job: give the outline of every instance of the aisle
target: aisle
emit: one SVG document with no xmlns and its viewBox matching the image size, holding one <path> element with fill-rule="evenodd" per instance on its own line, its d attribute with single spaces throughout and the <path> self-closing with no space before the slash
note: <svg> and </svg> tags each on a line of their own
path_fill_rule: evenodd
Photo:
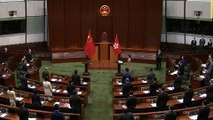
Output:
<svg viewBox="0 0 213 120">
<path fill-rule="evenodd" d="M 83 120 L 113 120 L 112 114 L 113 116 L 112 101 L 112 78 L 115 74 L 116 71 L 110 70 L 92 70 L 89 72 L 93 73 L 91 75 L 91 90 L 89 96 L 88 105 L 86 106 L 85 113 L 85 119 Z"/>
</svg>

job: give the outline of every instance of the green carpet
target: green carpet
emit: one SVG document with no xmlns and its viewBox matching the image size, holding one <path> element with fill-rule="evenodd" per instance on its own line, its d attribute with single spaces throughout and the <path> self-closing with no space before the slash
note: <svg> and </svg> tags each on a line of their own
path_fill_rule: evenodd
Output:
<svg viewBox="0 0 213 120">
<path fill-rule="evenodd" d="M 88 104 L 85 109 L 85 116 L 84 120 L 113 120 L 112 96 L 112 77 L 114 77 L 116 72 L 118 72 L 115 70 L 89 70 L 91 79 L 91 90 L 88 97 Z M 49 69 L 49 73 L 57 73 L 67 75 L 71 75 L 74 71 L 76 68 L 79 72 L 79 74 L 82 74 L 84 70 L 84 66 L 83 64 L 79 62 L 65 63 L 53 64 L 49 61 L 42 61 L 42 66 L 40 70 L 41 73 L 46 65 Z M 131 71 L 133 76 L 145 75 L 148 74 L 149 69 L 151 68 L 155 68 L 155 65 L 138 63 L 132 63 Z M 165 80 L 165 70 L 166 70 L 165 66 L 165 62 L 163 62 L 162 65 L 162 70 L 158 71 L 155 71 L 157 78 L 160 82 L 164 82 Z M 125 68 L 126 67 L 124 63 L 121 68 L 123 72 Z"/>
</svg>

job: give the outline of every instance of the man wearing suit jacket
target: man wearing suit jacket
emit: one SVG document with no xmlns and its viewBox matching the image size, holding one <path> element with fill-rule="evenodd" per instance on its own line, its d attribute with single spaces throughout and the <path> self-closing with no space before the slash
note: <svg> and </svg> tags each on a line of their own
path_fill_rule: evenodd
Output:
<svg viewBox="0 0 213 120">
<path fill-rule="evenodd" d="M 128 98 L 127 97 L 126 105 L 129 111 L 132 112 L 134 111 L 137 103 L 137 99 L 134 95 L 133 97 L 133 91 L 130 91 L 130 94 Z"/>
<path fill-rule="evenodd" d="M 42 78 L 45 79 L 49 79 L 50 76 L 49 75 L 48 67 L 45 67 L 43 72 L 42 73 Z"/>
<path fill-rule="evenodd" d="M 208 102 L 213 102 L 213 77 L 210 81 L 210 85 L 207 87 L 206 92 L 207 95 L 206 98 Z"/>
<path fill-rule="evenodd" d="M 126 106 L 122 106 L 123 110 L 123 114 L 122 112 L 119 116 L 119 120 L 134 120 L 134 118 L 131 112 L 128 111 Z"/>
<path fill-rule="evenodd" d="M 191 107 L 192 103 L 192 100 L 194 92 L 191 87 L 190 85 L 189 85 L 187 90 L 186 90 L 184 94 L 183 103 L 185 107 Z"/>
<path fill-rule="evenodd" d="M 75 86 L 73 85 L 73 81 L 69 81 L 69 83 L 67 87 L 68 96 L 71 96 L 72 95 L 74 90 L 75 90 Z"/>
<path fill-rule="evenodd" d="M 183 77 L 182 77 L 181 73 L 178 73 L 176 77 L 175 76 L 174 86 L 174 90 L 172 91 L 176 92 L 179 92 L 181 89 L 182 81 Z"/>
<path fill-rule="evenodd" d="M 163 86 L 160 90 L 160 92 L 157 97 L 157 103 L 156 103 L 158 110 L 164 110 L 166 108 L 167 102 L 169 98 L 168 94 L 164 92 L 165 88 Z"/>
<path fill-rule="evenodd" d="M 51 120 L 65 120 L 65 118 L 63 113 L 59 111 L 59 106 L 60 105 L 56 104 L 54 106 L 55 111 L 51 113 Z"/>
<path fill-rule="evenodd" d="M 210 112 L 210 108 L 207 106 L 205 105 L 207 105 L 207 101 L 204 100 L 202 103 L 203 106 L 199 111 L 198 115 L 197 120 L 208 120 L 208 117 Z"/>
<path fill-rule="evenodd" d="M 155 77 L 152 83 L 151 83 L 149 88 L 150 92 L 150 95 L 157 95 L 159 93 L 157 91 L 160 86 Z"/>
<path fill-rule="evenodd" d="M 80 113 L 81 109 L 81 100 L 79 96 L 77 96 L 77 91 L 75 91 L 77 90 L 73 91 L 73 95 L 70 96 L 69 101 L 70 106 L 72 110 L 72 112 L 76 113 Z"/>
<path fill-rule="evenodd" d="M 40 96 L 38 95 L 36 90 L 33 91 L 34 94 L 32 96 L 32 102 L 33 108 L 37 109 L 41 109 L 41 105 L 42 107 Z"/>
<path fill-rule="evenodd" d="M 25 106 L 25 104 L 23 100 L 20 104 L 20 107 L 17 112 L 19 117 L 19 120 L 28 120 L 29 113 L 27 108 L 23 107 Z"/>
<path fill-rule="evenodd" d="M 156 73 L 154 73 L 152 68 L 151 67 L 150 72 L 146 77 L 146 78 L 148 82 L 148 83 L 152 83 L 154 79 L 155 77 L 156 79 L 155 74 Z"/>
<path fill-rule="evenodd" d="M 31 49 L 28 49 L 28 53 L 26 54 L 26 58 L 27 62 L 30 62 L 32 59 L 32 54 Z"/>
<path fill-rule="evenodd" d="M 127 84 L 123 85 L 123 96 L 128 97 L 130 93 L 130 91 L 133 91 L 133 87 L 130 83 L 129 78 L 126 78 L 126 83 Z"/>
<path fill-rule="evenodd" d="M 126 79 L 127 77 L 130 81 L 131 83 L 132 81 L 131 73 L 129 72 L 129 68 L 125 68 L 125 71 L 122 75 L 122 84 L 125 85 L 126 83 Z"/>
<path fill-rule="evenodd" d="M 20 72 L 19 74 L 19 78 L 21 83 L 21 86 L 20 86 L 22 90 L 27 90 L 28 88 L 27 78 L 25 77 L 25 73 L 24 72 Z"/>
<path fill-rule="evenodd" d="M 166 114 L 165 112 L 164 119 L 165 120 L 176 120 L 177 116 L 176 112 L 173 111 L 173 106 L 169 106 L 169 110 Z"/>
<path fill-rule="evenodd" d="M 72 80 L 74 85 L 80 85 L 80 75 L 78 75 L 78 71 L 76 70 L 75 70 L 73 75 L 72 76 Z"/>
</svg>

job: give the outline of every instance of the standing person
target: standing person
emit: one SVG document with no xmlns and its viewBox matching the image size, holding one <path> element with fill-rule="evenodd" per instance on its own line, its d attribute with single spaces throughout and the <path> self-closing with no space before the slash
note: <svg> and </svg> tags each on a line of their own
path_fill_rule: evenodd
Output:
<svg viewBox="0 0 213 120">
<path fill-rule="evenodd" d="M 123 85 L 123 96 L 128 97 L 130 93 L 130 91 L 133 91 L 134 89 L 132 85 L 130 83 L 128 78 L 126 78 L 126 83 L 127 84 Z"/>
<path fill-rule="evenodd" d="M 208 120 L 208 117 L 210 112 L 210 108 L 207 106 L 206 106 L 208 102 L 204 100 L 203 99 L 202 106 L 203 106 L 199 111 L 198 115 L 197 120 Z"/>
<path fill-rule="evenodd" d="M 126 83 L 126 79 L 127 77 L 130 81 L 131 83 L 132 81 L 132 77 L 130 71 L 129 73 L 129 68 L 125 68 L 125 72 L 123 73 L 122 74 L 122 84 L 125 85 Z"/>
<path fill-rule="evenodd" d="M 55 112 L 54 110 L 51 114 L 51 120 L 65 120 L 64 114 L 63 113 L 59 111 L 59 106 L 60 105 L 56 104 L 54 106 Z"/>
<path fill-rule="evenodd" d="M 29 113 L 27 108 L 25 108 L 25 102 L 23 101 L 20 102 L 20 107 L 17 112 L 18 112 L 19 120 L 28 120 Z"/>
<path fill-rule="evenodd" d="M 28 88 L 27 78 L 25 76 L 25 72 L 20 71 L 22 72 L 19 73 L 19 77 L 21 84 L 20 88 L 23 90 L 27 90 Z"/>
<path fill-rule="evenodd" d="M 52 86 L 50 82 L 49 83 L 48 79 L 44 79 L 43 84 L 44 90 L 44 94 L 47 95 L 52 96 Z M 51 98 L 48 98 L 48 100 L 51 100 Z"/>
<path fill-rule="evenodd" d="M 165 88 L 163 86 L 160 90 L 159 88 L 160 92 L 157 97 L 157 103 L 156 103 L 158 110 L 164 110 L 166 108 L 167 102 L 169 98 L 168 94 L 165 92 L 164 93 Z"/>
<path fill-rule="evenodd" d="M 7 91 L 8 96 L 9 98 L 10 106 L 16 106 L 16 95 L 14 89 L 13 91 L 13 87 L 10 86 Z"/>
<path fill-rule="evenodd" d="M 131 61 L 131 55 L 128 55 L 127 61 L 126 66 L 127 64 L 127 69 L 128 67 L 130 72 L 131 70 L 131 63 L 132 59 Z"/>
<path fill-rule="evenodd" d="M 207 48 L 210 49 L 212 48 L 212 39 L 209 39 L 209 41 L 207 45 Z"/>
<path fill-rule="evenodd" d="M 159 83 L 156 79 L 155 77 L 152 83 L 151 83 L 149 87 L 150 95 L 157 95 L 159 93 L 157 91 L 160 87 Z"/>
<path fill-rule="evenodd" d="M 119 115 L 119 120 L 134 120 L 134 118 L 132 114 L 132 113 L 127 110 L 127 106 L 122 106 L 123 111 L 124 112 Z"/>
<path fill-rule="evenodd" d="M 210 80 L 210 85 L 207 87 L 206 92 L 206 98 L 207 102 L 213 102 L 213 79 Z"/>
<path fill-rule="evenodd" d="M 69 95 L 70 97 L 75 89 L 75 86 L 73 85 L 73 81 L 69 81 L 68 85 L 67 86 L 68 97 Z"/>
<path fill-rule="evenodd" d="M 40 96 L 38 95 L 36 90 L 34 90 L 33 93 L 32 98 L 32 102 L 33 108 L 37 109 L 41 109 L 41 105 L 42 107 Z"/>
<path fill-rule="evenodd" d="M 202 49 L 205 47 L 205 40 L 202 34 L 202 37 L 199 42 L 199 46 L 201 50 Z"/>
<path fill-rule="evenodd" d="M 32 53 L 31 49 L 28 49 L 28 53 L 26 54 L 26 58 L 27 62 L 31 62 L 33 57 L 32 58 Z"/>
<path fill-rule="evenodd" d="M 77 90 L 73 91 L 73 95 L 70 96 L 69 101 L 70 106 L 72 110 L 72 112 L 76 113 L 80 113 L 81 111 L 81 100 L 79 96 L 77 96 L 77 91 L 75 91 Z"/>
<path fill-rule="evenodd" d="M 45 67 L 43 72 L 42 73 L 42 78 L 45 79 L 49 79 L 50 78 L 49 74 L 48 67 Z"/>
<path fill-rule="evenodd" d="M 75 70 L 73 75 L 72 76 L 72 81 L 74 85 L 80 85 L 80 75 L 78 75 L 78 70 Z"/>
<path fill-rule="evenodd" d="M 134 95 L 133 97 L 133 91 L 130 91 L 130 94 L 126 101 L 126 105 L 129 111 L 134 111 L 137 104 L 137 99 Z"/>
<path fill-rule="evenodd" d="M 194 38 L 191 42 L 191 46 L 193 51 L 195 51 L 197 46 L 197 42 L 195 38 L 194 36 Z"/>
<path fill-rule="evenodd" d="M 185 107 L 191 107 L 192 105 L 192 100 L 194 93 L 193 88 L 192 90 L 191 85 L 189 85 L 187 90 L 186 90 L 184 94 L 183 103 Z"/>
<path fill-rule="evenodd" d="M 163 56 L 162 53 L 161 49 L 159 49 L 156 54 L 156 70 L 160 70 L 161 69 L 161 65 L 162 57 Z"/>
<path fill-rule="evenodd" d="M 174 107 L 173 106 L 169 106 L 169 111 L 165 113 L 164 118 L 164 120 L 176 120 L 177 116 L 177 113 L 173 111 Z"/>
</svg>

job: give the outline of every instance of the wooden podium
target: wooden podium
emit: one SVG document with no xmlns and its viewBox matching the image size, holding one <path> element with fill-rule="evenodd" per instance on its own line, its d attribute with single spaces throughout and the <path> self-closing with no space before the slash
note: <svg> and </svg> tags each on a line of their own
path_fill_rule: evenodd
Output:
<svg viewBox="0 0 213 120">
<path fill-rule="evenodd" d="M 99 59 L 100 61 L 105 60 L 110 60 L 110 55 L 109 52 L 110 54 L 109 48 L 110 50 L 110 43 L 108 42 L 100 42 L 99 45 Z"/>
</svg>

